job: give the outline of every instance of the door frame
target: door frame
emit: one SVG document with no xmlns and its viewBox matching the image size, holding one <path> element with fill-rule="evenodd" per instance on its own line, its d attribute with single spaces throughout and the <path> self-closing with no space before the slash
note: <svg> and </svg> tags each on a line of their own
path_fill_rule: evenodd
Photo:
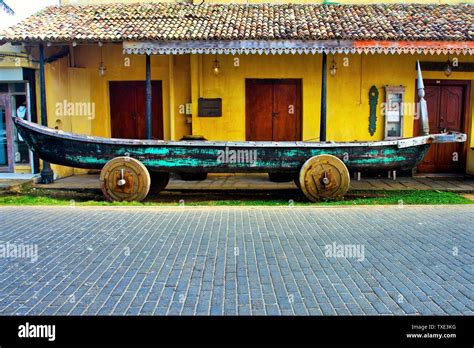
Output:
<svg viewBox="0 0 474 348">
<path fill-rule="evenodd" d="M 248 119 L 249 111 L 249 106 L 247 102 L 247 82 L 251 80 L 254 81 L 260 81 L 270 83 L 273 85 L 275 83 L 295 83 L 297 90 L 297 105 L 295 105 L 295 109 L 298 118 L 296 126 L 296 132 L 298 137 L 302 142 L 303 126 L 303 96 L 302 92 L 303 78 L 257 78 L 245 77 L 244 80 L 244 92 L 245 114 L 245 140 L 249 139 L 249 117 Z M 273 116 L 272 119 L 272 139 L 274 134 L 273 125 Z M 274 104 L 274 100 L 272 98 L 272 109 Z"/>
<path fill-rule="evenodd" d="M 0 101 L 5 107 L 5 123 L 7 147 L 7 166 L 0 166 L 0 172 L 6 173 L 13 172 L 14 169 L 13 146 L 12 128 L 11 119 L 11 106 L 10 101 L 11 93 L 0 93 Z"/>
<path fill-rule="evenodd" d="M 468 143 L 470 140 L 472 135 L 468 133 L 471 125 L 470 121 L 471 107 L 470 99 L 471 95 L 471 80 L 461 80 L 439 79 L 423 79 L 424 86 L 463 86 L 462 120 L 461 118 L 462 125 L 462 132 L 467 135 L 467 141 L 462 145 L 463 152 L 460 157 L 462 164 L 461 169 L 464 173 L 466 171 L 467 159 L 467 151 L 469 147 Z M 420 135 L 421 130 L 420 123 L 420 119 L 415 119 L 414 122 L 413 132 L 413 136 Z M 415 79 L 415 101 L 418 102 L 418 97 L 417 88 L 416 88 L 419 79 Z"/>
</svg>

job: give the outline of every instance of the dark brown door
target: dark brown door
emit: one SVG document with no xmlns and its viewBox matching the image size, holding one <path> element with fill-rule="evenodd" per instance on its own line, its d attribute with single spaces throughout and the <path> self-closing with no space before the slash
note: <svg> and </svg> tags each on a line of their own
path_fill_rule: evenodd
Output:
<svg viewBox="0 0 474 348">
<path fill-rule="evenodd" d="M 111 110 L 111 123 L 112 137 L 117 138 L 142 139 L 146 139 L 145 118 L 145 81 L 111 81 L 109 86 Z M 152 137 L 155 139 L 163 139 L 163 125 L 162 86 L 161 81 L 152 81 Z"/>
<path fill-rule="evenodd" d="M 425 97 L 428 107 L 428 113 L 430 129 L 430 134 L 434 134 L 446 131 L 453 131 L 466 132 L 466 117 L 468 85 L 463 81 L 460 84 L 455 81 L 431 81 L 429 80 L 425 82 Z M 432 144 L 429 150 L 422 161 L 417 168 L 417 172 L 422 173 L 461 173 L 465 171 L 465 160 L 466 148 L 464 143 L 450 143 L 446 144 Z M 415 120 L 415 134 L 421 135 L 419 120 Z"/>
<path fill-rule="evenodd" d="M 301 140 L 301 80 L 297 79 L 246 79 L 246 138 L 250 141 L 294 141 Z"/>
</svg>

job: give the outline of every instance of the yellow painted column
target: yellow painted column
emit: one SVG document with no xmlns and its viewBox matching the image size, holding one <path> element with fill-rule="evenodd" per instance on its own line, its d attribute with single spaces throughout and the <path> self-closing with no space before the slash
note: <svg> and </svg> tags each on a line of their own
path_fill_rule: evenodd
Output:
<svg viewBox="0 0 474 348">
<path fill-rule="evenodd" d="M 196 135 L 194 134 L 199 134 L 199 130 L 196 129 L 198 109 L 198 99 L 201 93 L 200 88 L 200 78 L 199 74 L 200 70 L 200 56 L 192 54 L 190 58 L 191 60 L 191 87 L 192 117 L 191 134 Z"/>
<path fill-rule="evenodd" d="M 170 140 L 176 140 L 175 137 L 175 91 L 174 68 L 174 60 L 173 55 L 169 55 L 169 90 L 169 113 L 170 135 Z"/>
</svg>

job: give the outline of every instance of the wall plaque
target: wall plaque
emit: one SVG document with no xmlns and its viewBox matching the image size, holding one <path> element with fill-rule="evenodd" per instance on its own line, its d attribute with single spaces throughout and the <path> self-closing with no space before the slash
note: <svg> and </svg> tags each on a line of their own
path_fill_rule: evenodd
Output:
<svg viewBox="0 0 474 348">
<path fill-rule="evenodd" d="M 198 101 L 198 116 L 201 117 L 221 117 L 222 115 L 222 99 L 220 98 L 199 98 Z"/>
</svg>

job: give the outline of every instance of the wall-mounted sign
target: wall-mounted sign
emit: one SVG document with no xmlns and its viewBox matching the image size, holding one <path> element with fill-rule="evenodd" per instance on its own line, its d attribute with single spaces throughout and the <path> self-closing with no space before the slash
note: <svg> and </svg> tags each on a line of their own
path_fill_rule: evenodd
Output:
<svg viewBox="0 0 474 348">
<path fill-rule="evenodd" d="M 198 101 L 198 116 L 201 117 L 218 117 L 222 116 L 222 99 L 220 98 L 199 98 Z"/>
</svg>

